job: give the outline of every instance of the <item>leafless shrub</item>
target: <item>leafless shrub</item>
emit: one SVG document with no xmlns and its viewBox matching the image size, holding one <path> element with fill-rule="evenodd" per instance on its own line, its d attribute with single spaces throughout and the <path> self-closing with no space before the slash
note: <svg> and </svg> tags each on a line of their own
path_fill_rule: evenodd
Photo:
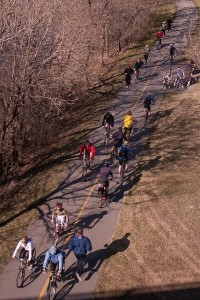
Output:
<svg viewBox="0 0 200 300">
<path fill-rule="evenodd" d="M 108 56 L 115 54 L 132 45 L 146 34 L 146 29 L 152 20 L 153 12 L 164 0 L 146 0 L 142 2 L 126 0 L 122 4 L 121 0 L 82 0 L 76 1 L 50 0 L 1 0 L 0 21 L 0 185 L 18 174 L 20 167 L 38 156 L 40 152 L 51 144 L 59 133 L 60 128 L 59 121 L 69 114 L 75 102 L 79 100 L 81 96 L 93 83 L 95 78 L 94 71 L 96 65 L 103 64 Z"/>
</svg>

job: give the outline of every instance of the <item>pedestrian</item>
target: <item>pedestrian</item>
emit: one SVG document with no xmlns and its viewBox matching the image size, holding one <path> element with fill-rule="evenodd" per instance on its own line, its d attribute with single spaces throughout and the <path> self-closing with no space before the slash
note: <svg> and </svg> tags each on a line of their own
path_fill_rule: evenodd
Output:
<svg viewBox="0 0 200 300">
<path fill-rule="evenodd" d="M 171 30 L 172 24 L 172 20 L 173 19 L 169 18 L 167 20 L 167 29 L 168 31 Z"/>
<path fill-rule="evenodd" d="M 125 80 L 127 88 L 129 88 L 131 83 L 131 76 L 132 76 L 134 72 L 133 69 L 130 64 L 125 68 L 124 72 L 125 76 Z"/>
<path fill-rule="evenodd" d="M 68 246 L 69 250 L 73 251 L 75 256 L 77 260 L 77 269 L 76 276 L 79 281 L 81 281 L 81 275 L 83 274 L 84 264 L 85 264 L 87 251 L 91 251 L 92 250 L 92 246 L 91 242 L 88 238 L 83 235 L 83 230 L 82 228 L 78 228 L 76 235 L 71 239 Z"/>
<path fill-rule="evenodd" d="M 144 49 L 144 56 L 145 64 L 147 64 L 148 58 L 150 51 L 149 45 L 146 45 Z"/>
<path fill-rule="evenodd" d="M 162 26 L 162 32 L 165 37 L 165 33 L 167 26 L 166 21 L 163 21 Z"/>
</svg>

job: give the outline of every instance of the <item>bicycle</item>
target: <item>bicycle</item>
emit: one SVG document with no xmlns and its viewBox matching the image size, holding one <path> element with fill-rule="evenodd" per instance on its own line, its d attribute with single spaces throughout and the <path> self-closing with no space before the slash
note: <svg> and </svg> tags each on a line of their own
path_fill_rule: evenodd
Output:
<svg viewBox="0 0 200 300">
<path fill-rule="evenodd" d="M 174 87 L 175 87 L 177 91 L 182 91 L 187 89 L 187 85 L 184 83 L 184 79 L 178 78 L 180 79 L 176 79 L 174 82 Z"/>
<path fill-rule="evenodd" d="M 53 222 L 57 225 L 56 226 L 54 233 L 55 238 L 55 242 L 57 243 L 61 234 L 65 231 L 66 227 L 66 224 L 64 223 L 58 223 L 57 221 Z"/>
<path fill-rule="evenodd" d="M 121 167 L 121 172 L 119 174 L 119 182 L 120 186 L 122 186 L 124 179 L 125 169 L 126 165 L 126 161 L 123 161 Z"/>
<path fill-rule="evenodd" d="M 111 138 L 112 140 L 112 134 L 110 129 L 110 125 L 109 124 L 106 126 L 104 126 L 105 130 L 104 137 L 104 145 L 105 147 L 108 143 Z"/>
<path fill-rule="evenodd" d="M 27 266 L 28 266 L 27 262 L 28 258 L 28 253 L 27 251 L 24 258 L 17 258 L 20 262 L 19 270 L 17 275 L 16 282 L 17 288 L 21 288 L 23 285 L 25 278 L 25 271 Z M 32 255 L 32 261 L 34 262 L 36 254 L 36 250 L 34 247 Z"/>
<path fill-rule="evenodd" d="M 158 39 L 156 42 L 156 49 L 158 50 L 162 47 L 161 40 L 162 39 Z"/>
<path fill-rule="evenodd" d="M 85 157 L 84 159 L 83 157 L 83 163 L 82 176 L 82 180 L 83 182 L 86 181 L 87 177 L 87 173 L 89 168 L 90 170 L 91 163 L 91 159 L 89 157 Z"/>
<path fill-rule="evenodd" d="M 112 165 L 114 168 L 117 164 L 118 160 L 118 152 L 116 147 L 113 147 L 110 154 L 110 158 L 112 159 Z"/>
<path fill-rule="evenodd" d="M 105 186 L 105 183 L 103 183 L 99 182 L 98 192 L 99 202 L 99 208 L 101 208 L 107 206 L 111 201 L 110 197 L 108 193 L 108 187 Z"/>
<path fill-rule="evenodd" d="M 144 126 L 146 126 L 148 122 L 149 117 L 149 113 L 148 109 L 145 110 L 144 119 Z"/>
<path fill-rule="evenodd" d="M 49 284 L 47 289 L 48 293 L 48 296 L 49 300 L 54 300 L 56 296 L 57 282 L 60 278 L 62 276 L 58 276 L 57 274 L 57 270 L 53 271 L 51 271 L 51 273 L 49 277 Z"/>
</svg>

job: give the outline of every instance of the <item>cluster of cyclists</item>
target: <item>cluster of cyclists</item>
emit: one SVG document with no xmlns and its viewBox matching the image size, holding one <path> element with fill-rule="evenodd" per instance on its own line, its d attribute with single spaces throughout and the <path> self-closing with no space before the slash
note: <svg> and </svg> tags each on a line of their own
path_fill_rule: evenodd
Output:
<svg viewBox="0 0 200 300">
<path fill-rule="evenodd" d="M 126 167 L 125 168 L 124 172 L 128 172 L 128 164 L 129 158 L 133 155 L 129 144 L 133 131 L 133 124 L 137 121 L 133 116 L 132 111 L 128 111 L 124 118 L 123 126 L 118 127 L 118 129 L 114 130 L 115 119 L 112 113 L 108 111 L 103 117 L 102 126 L 109 135 L 112 141 L 112 148 L 110 152 L 110 157 L 104 161 L 103 165 L 100 169 L 98 176 L 98 180 L 108 192 L 109 187 L 109 180 L 113 178 L 113 173 L 111 167 L 111 163 L 110 159 L 115 152 L 119 163 L 118 172 L 118 177 L 120 177 L 122 172 L 122 166 Z M 58 265 L 58 276 L 62 276 L 67 255 L 63 250 L 57 247 L 60 230 L 65 230 L 69 225 L 69 216 L 66 210 L 62 207 L 62 203 L 58 202 L 53 210 L 51 218 L 51 222 L 56 224 L 54 235 L 55 235 L 55 241 L 45 254 L 43 265 L 43 272 L 46 273 L 47 271 L 48 264 L 50 264 L 50 271 L 53 273 Z M 70 239 L 68 246 L 69 252 L 73 251 L 77 260 L 77 269 L 76 276 L 79 282 L 80 281 L 84 266 L 87 252 L 92 250 L 92 245 L 90 240 L 84 236 L 82 228 L 78 228 L 75 235 Z M 19 259 L 27 258 L 27 264 L 30 271 L 31 271 L 34 261 L 33 254 L 35 250 L 35 247 L 31 237 L 24 236 L 18 243 L 12 257 L 15 258 L 17 253 L 20 248 L 22 249 L 19 255 Z M 83 164 L 85 165 L 87 160 L 91 161 L 88 168 L 93 169 L 92 163 L 96 153 L 95 145 L 88 140 L 81 145 L 80 149 L 79 158 L 83 160 Z M 144 67 L 144 62 L 139 58 L 132 67 L 130 64 L 124 69 L 126 86 L 130 87 L 133 74 L 135 74 L 136 82 L 140 77 L 142 68 Z M 162 23 L 162 28 L 156 33 L 157 45 L 158 48 L 162 46 L 162 38 L 166 35 L 166 30 L 170 31 L 172 24 L 172 20 L 170 18 Z M 146 121 L 150 117 L 151 109 L 151 105 L 155 103 L 154 97 L 148 92 L 143 98 L 144 113 Z M 172 84 L 172 73 L 171 68 L 163 75 L 163 89 L 170 89 Z M 175 47 L 171 42 L 169 49 L 170 67 L 172 66 L 177 49 Z M 183 82 L 185 78 L 185 72 L 181 67 L 177 67 L 177 75 L 176 82 L 181 81 Z M 149 45 L 146 45 L 143 52 L 145 64 L 147 64 L 150 52 Z M 190 66 L 191 74 L 197 67 L 192 59 Z"/>
</svg>

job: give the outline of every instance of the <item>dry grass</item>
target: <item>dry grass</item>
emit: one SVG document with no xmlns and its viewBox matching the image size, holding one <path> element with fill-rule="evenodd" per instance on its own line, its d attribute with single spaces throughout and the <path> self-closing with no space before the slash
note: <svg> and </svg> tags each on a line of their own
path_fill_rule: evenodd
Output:
<svg viewBox="0 0 200 300">
<path fill-rule="evenodd" d="M 106 261 L 97 286 L 97 291 L 101 296 L 110 295 L 126 295 L 126 299 L 133 299 L 133 294 L 155 291 L 169 290 L 177 287 L 182 288 L 188 286 L 193 287 L 195 283 L 200 281 L 200 272 L 199 265 L 200 261 L 199 244 L 200 240 L 199 235 L 200 230 L 199 215 L 200 208 L 199 201 L 200 187 L 199 183 L 200 167 L 199 151 L 200 147 L 200 125 L 198 112 L 200 108 L 200 84 L 191 87 L 188 91 L 174 96 L 166 96 L 155 116 L 155 121 L 152 126 L 150 135 L 145 150 L 140 157 L 140 166 L 134 176 L 141 179 L 129 192 L 125 199 L 113 240 L 121 238 L 127 233 L 132 233 L 129 237 L 130 245 L 124 252 L 120 252 Z"/>
<path fill-rule="evenodd" d="M 66 129 L 66 134 L 56 139 L 57 143 L 55 150 L 52 154 L 44 158 L 42 162 L 31 171 L 24 174 L 18 182 L 14 182 L 8 188 L 4 190 L 4 200 L 1 204 L 0 217 L 1 222 L 0 239 L 0 271 L 4 267 L 11 255 L 17 240 L 26 233 L 28 225 L 40 214 L 40 205 L 46 201 L 50 193 L 56 188 L 66 172 L 68 160 L 76 153 L 81 142 L 85 140 L 85 136 L 94 128 L 111 103 L 113 96 L 123 84 L 124 80 L 123 70 L 128 63 L 133 63 L 141 54 L 145 43 L 151 44 L 155 42 L 155 32 L 165 18 L 175 12 L 175 5 L 173 4 L 162 8 L 157 17 L 155 25 L 148 33 L 148 40 L 144 40 L 136 47 L 109 59 L 106 65 L 96 69 L 95 78 L 99 77 L 95 85 L 88 93 L 85 98 L 84 110 L 82 107 L 80 118 L 82 122 L 70 130 Z M 92 108 L 92 120 L 91 117 L 90 108 Z"/>
</svg>

